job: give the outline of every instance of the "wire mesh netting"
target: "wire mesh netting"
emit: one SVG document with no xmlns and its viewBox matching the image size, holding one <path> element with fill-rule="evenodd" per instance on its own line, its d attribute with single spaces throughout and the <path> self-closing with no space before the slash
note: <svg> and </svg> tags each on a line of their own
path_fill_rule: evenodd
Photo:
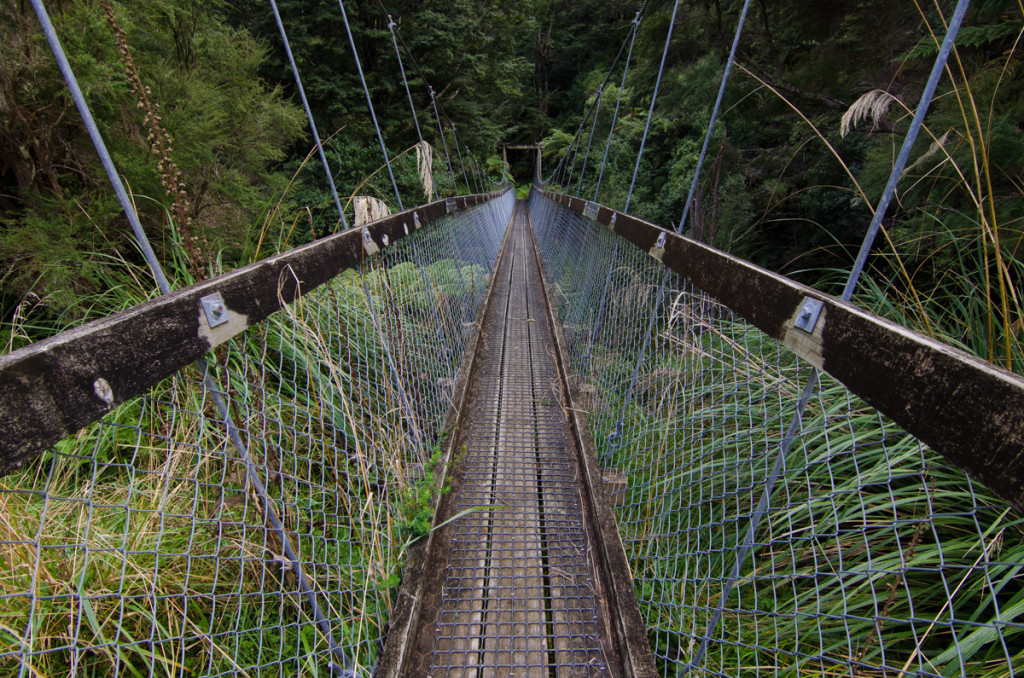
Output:
<svg viewBox="0 0 1024 678">
<path fill-rule="evenodd" d="M 276 530 L 246 473 L 246 462 L 227 436 L 224 422 L 196 367 L 186 368 L 0 481 L 0 673 L 13 676 L 212 675 L 327 675 L 331 660 L 359 675 L 369 674 L 382 643 L 404 551 L 424 520 L 423 488 L 430 486 L 431 457 L 452 399 L 456 377 L 515 201 L 511 191 L 489 202 L 441 218 L 368 259 L 361 270 L 350 270 L 212 352 L 206 359 L 284 530 Z M 289 541 L 330 634 L 313 622 L 309 595 L 304 595 L 283 541 Z"/>
<path fill-rule="evenodd" d="M 662 675 L 1010 676 L 1024 661 L 1024 525 L 1019 514 L 826 375 L 807 406 L 795 443 L 781 459 L 781 471 L 730 592 L 727 584 L 803 390 L 813 375 L 810 365 L 601 225 L 535 192 L 529 206 L 548 281 L 556 299 L 571 364 L 635 578 L 635 590 Z"/>
</svg>

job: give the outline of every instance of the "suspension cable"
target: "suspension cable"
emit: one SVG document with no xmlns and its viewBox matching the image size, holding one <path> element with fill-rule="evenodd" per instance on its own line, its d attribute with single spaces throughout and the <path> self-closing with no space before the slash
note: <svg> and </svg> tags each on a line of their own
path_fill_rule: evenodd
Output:
<svg viewBox="0 0 1024 678">
<path fill-rule="evenodd" d="M 596 111 L 598 102 L 595 98 L 594 102 L 590 107 L 582 119 L 576 134 L 570 146 L 570 149 L 572 153 L 571 160 L 567 165 L 568 171 L 567 176 L 564 176 L 565 182 L 565 188 L 567 193 L 572 182 L 572 177 L 575 171 L 575 167 L 579 149 L 582 142 L 582 133 L 587 121 L 590 119 L 590 115 Z"/>
<path fill-rule="evenodd" d="M 486 192 L 486 178 L 483 166 L 475 154 L 472 154 L 472 162 L 475 168 L 478 178 L 480 193 Z M 468 146 L 466 151 L 469 152 Z"/>
<path fill-rule="evenodd" d="M 675 0 L 666 38 L 665 45 L 661 59 L 650 108 L 638 153 L 630 188 L 623 209 L 623 213 L 628 213 L 640 167 L 642 158 L 650 128 L 670 45 L 679 4 L 679 0 Z"/>
<path fill-rule="evenodd" d="M 571 161 L 562 165 L 563 173 L 560 178 L 566 180 L 565 188 L 568 190 L 575 167 L 576 159 L 582 137 L 582 132 L 586 123 L 590 116 L 596 109 L 598 102 L 596 99 L 587 110 L 576 132 L 565 153 L 564 157 L 568 158 L 571 152 Z M 568 174 L 565 173 L 567 169 Z"/>
<path fill-rule="evenodd" d="M 40 24 L 85 125 L 90 138 L 98 153 L 105 171 L 147 261 L 162 294 L 168 294 L 171 290 L 170 284 L 143 228 L 130 198 L 121 180 L 68 60 L 47 12 L 41 0 L 32 0 L 32 4 Z"/>
<path fill-rule="evenodd" d="M 420 66 L 413 53 L 396 27 L 392 34 L 405 50 L 414 69 L 424 83 L 428 83 L 434 114 L 437 121 L 442 140 L 445 146 L 446 156 L 456 193 L 458 195 L 458 187 L 444 135 L 442 121 L 442 117 L 452 123 L 454 137 L 454 123 L 437 97 L 425 74 Z M 376 0 L 378 6 L 387 17 L 391 18 L 381 0 Z M 457 137 L 454 142 L 457 150 L 459 149 Z M 467 190 L 469 190 L 469 183 L 467 178 Z M 465 177 L 465 169 L 463 165 L 463 172 Z"/>
<path fill-rule="evenodd" d="M 419 139 L 422 143 L 423 139 L 404 66 L 404 62 L 401 57 L 398 42 L 404 48 L 414 69 L 424 83 L 427 83 L 432 106 L 445 154 L 446 159 L 456 196 L 460 194 L 452 164 L 445 135 L 443 129 L 442 118 L 435 92 L 407 44 L 406 44 L 391 15 L 387 10 L 381 0 L 376 0 L 378 6 L 383 14 L 387 17 L 388 25 L 400 67 L 408 99 L 413 113 L 413 117 Z"/>
<path fill-rule="evenodd" d="M 479 182 L 479 178 L 471 151 L 468 145 L 464 146 L 469 167 L 469 174 L 472 178 L 474 190 L 478 193 L 480 192 Z"/>
<path fill-rule="evenodd" d="M 466 148 L 468 156 L 470 157 L 471 165 L 474 171 L 478 193 L 483 193 L 485 184 L 483 174 L 482 167 L 479 162 L 479 161 L 467 146 Z"/>
<path fill-rule="evenodd" d="M 430 87 L 429 90 L 435 118 L 437 122 L 439 132 L 442 142 L 449 171 L 455 192 L 457 197 L 459 194 L 458 185 L 451 161 L 447 143 L 444 133 L 440 115 L 438 111 L 437 103 L 435 93 L 433 87 Z"/>
<path fill-rule="evenodd" d="M 456 127 L 454 122 L 450 122 L 450 126 L 453 137 L 453 144 L 456 148 L 466 185 L 467 191 L 471 191 L 471 185 L 467 174 L 464 160 L 460 149 L 456 132 Z"/>
<path fill-rule="evenodd" d="M 584 117 L 576 134 L 571 141 L 566 152 L 566 156 L 567 162 L 563 165 L 561 174 L 559 180 L 559 185 L 564 187 L 567 191 L 571 179 L 577 155 L 577 150 L 583 127 L 587 119 L 589 119 L 589 110 L 587 115 Z"/>
<path fill-rule="evenodd" d="M 646 5 L 646 1 L 636 14 L 630 34 L 628 51 L 621 82 L 611 123 L 608 140 L 606 144 L 598 179 L 595 188 L 594 201 L 597 202 L 613 139 L 615 128 L 619 113 L 627 76 L 629 71 L 629 66 L 642 16 L 643 9 Z"/>
<path fill-rule="evenodd" d="M 581 169 L 576 193 L 577 198 L 581 192 L 584 178 L 594 136 L 597 124 L 604 91 L 604 84 L 598 89 L 598 97 L 592 126 L 589 137 L 586 151 Z"/>
<path fill-rule="evenodd" d="M 399 210 L 404 211 L 400 193 L 391 165 L 390 160 L 377 119 L 368 87 L 356 47 L 353 35 L 344 6 L 343 0 L 338 1 L 349 42 L 373 123 L 383 156 L 390 180 L 392 184 Z"/>
<path fill-rule="evenodd" d="M 970 4 L 970 0 L 959 0 L 945 37 L 937 57 L 899 155 L 877 206 L 876 210 L 841 297 L 842 301 L 850 301 L 863 271 L 867 258 L 895 192 L 898 183 L 908 162 L 912 148 L 921 129 L 930 104 L 941 78 L 964 17 Z"/>
<path fill-rule="evenodd" d="M 349 228 L 339 196 L 312 113 L 300 76 L 280 14 L 275 0 L 269 0 L 292 71 L 301 102 L 302 102 L 322 165 L 324 172 L 329 183 L 332 196 L 344 229 Z"/>
<path fill-rule="evenodd" d="M 694 196 L 696 192 L 705 157 L 712 137 L 716 120 L 719 113 L 724 94 L 743 29 L 751 0 L 745 0 L 740 14 L 736 31 L 720 85 L 694 175 L 684 207 L 682 216 L 676 229 L 676 233 L 682 233 L 688 218 Z"/>
<path fill-rule="evenodd" d="M 419 124 L 415 106 L 412 97 L 396 37 L 396 24 L 389 13 L 387 17 L 389 29 L 402 77 L 402 81 L 406 92 L 418 138 L 421 144 L 423 143 L 423 136 Z"/>
<path fill-rule="evenodd" d="M 560 158 L 555 170 L 551 174 L 547 183 L 555 178 L 558 171 L 564 172 L 565 166 L 565 160 L 581 135 L 584 126 L 594 108 L 593 104 L 582 120 L 575 136 Z M 628 39 L 622 42 L 607 72 L 603 81 L 597 90 L 601 96 L 605 91 L 616 66 L 621 58 L 626 46 Z M 634 18 L 630 34 L 635 37 L 635 31 L 641 16 L 647 5 L 647 0 L 644 1 Z M 632 52 L 632 44 L 630 40 L 630 55 Z M 572 160 L 575 165 L 575 153 Z M 564 174 L 558 176 L 564 178 Z M 589 142 L 588 144 L 588 155 L 589 153 Z"/>
</svg>

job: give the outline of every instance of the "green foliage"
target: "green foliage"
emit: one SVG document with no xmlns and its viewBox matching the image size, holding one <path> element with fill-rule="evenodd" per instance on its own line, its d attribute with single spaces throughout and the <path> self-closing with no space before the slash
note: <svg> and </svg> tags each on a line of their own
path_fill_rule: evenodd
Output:
<svg viewBox="0 0 1024 678">
<path fill-rule="evenodd" d="M 859 0 L 847 3 L 761 2 L 750 15 L 686 228 L 686 233 L 810 284 L 838 291 L 831 270 L 849 271 L 888 176 L 945 26 L 939 8 L 921 3 Z M 895 312 L 917 330 L 946 338 L 1008 368 L 1018 369 L 1024 315 L 1017 283 L 1024 233 L 1024 193 L 1019 178 L 1024 161 L 1020 122 L 1024 117 L 1024 78 L 1017 43 L 1024 20 L 1017 2 L 993 0 L 974 5 L 959 38 L 947 79 L 943 82 L 912 160 L 870 267 L 890 303 L 873 305 Z M 682 213 L 741 2 L 720 0 L 681 6 L 640 167 L 636 162 L 673 2 L 651 3 L 642 24 L 597 200 L 621 209 L 629 199 L 630 211 L 658 224 L 675 226 Z M 607 89 L 582 187 L 576 184 L 583 153 L 577 157 L 568 191 L 592 198 L 606 149 L 617 86 Z M 559 119 L 549 138 L 550 150 L 560 155 L 605 72 L 603 65 L 577 76 L 587 91 L 578 93 L 575 119 Z M 887 112 L 862 123 L 845 137 L 840 134 L 840 117 L 863 95 L 877 89 L 894 96 Z M 637 184 L 629 195 L 634 170 Z"/>
<path fill-rule="evenodd" d="M 436 473 L 444 471 L 443 461 L 444 452 L 439 443 L 424 468 L 424 473 L 420 479 L 406 487 L 399 500 L 400 514 L 402 519 L 398 526 L 400 533 L 409 541 L 414 541 L 430 532 L 434 515 L 433 509 L 434 499 L 438 496 L 438 492 L 446 493 L 451 489 L 449 484 L 440 485 Z"/>
<path fill-rule="evenodd" d="M 178 166 L 193 226 L 191 230 L 207 259 L 237 264 L 248 228 L 273 194 L 286 184 L 277 170 L 286 150 L 301 132 L 302 112 L 283 100 L 281 88 L 268 87 L 257 75 L 266 52 L 252 36 L 223 22 L 220 3 L 155 3 L 113 4 L 118 21 L 127 34 L 128 51 L 171 138 L 173 162 Z M 16 151 L 3 158 L 6 195 L 0 206 L 0 276 L 6 316 L 30 290 L 45 299 L 51 314 L 82 318 L 90 314 L 85 298 L 104 292 L 98 268 L 108 256 L 139 260 L 126 224 L 29 7 L 12 1 L 0 8 L 0 18 L 18 38 L 0 44 L 0 81 L 4 89 L 4 147 Z M 166 260 L 172 254 L 169 198 L 160 173 L 161 158 L 150 152 L 150 130 L 124 70 L 124 64 L 100 4 L 91 2 L 68 2 L 53 20 L 118 170 L 136 197 L 137 210 L 158 254 Z"/>
</svg>

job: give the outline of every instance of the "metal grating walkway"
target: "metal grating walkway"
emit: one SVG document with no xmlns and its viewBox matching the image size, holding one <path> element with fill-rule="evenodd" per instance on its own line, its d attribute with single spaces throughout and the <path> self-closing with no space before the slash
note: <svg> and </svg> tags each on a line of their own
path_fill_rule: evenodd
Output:
<svg viewBox="0 0 1024 678">
<path fill-rule="evenodd" d="M 576 459 L 568 446 L 569 436 L 540 276 L 524 204 L 517 205 L 506 250 L 497 270 L 494 294 L 483 325 L 484 351 L 476 376 L 469 414 L 450 514 L 472 511 L 455 521 L 438 607 L 424 614 L 422 633 L 434 633 L 429 675 L 434 677 L 579 676 L 618 674 L 609 659 L 614 653 L 604 623 L 594 569 L 589 561 Z"/>
</svg>

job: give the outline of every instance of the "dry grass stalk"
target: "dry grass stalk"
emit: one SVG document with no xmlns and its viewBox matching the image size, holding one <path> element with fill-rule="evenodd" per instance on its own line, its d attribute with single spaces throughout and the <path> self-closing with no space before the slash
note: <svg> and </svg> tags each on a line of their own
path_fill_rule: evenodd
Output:
<svg viewBox="0 0 1024 678">
<path fill-rule="evenodd" d="M 128 47 L 127 34 L 117 20 L 113 8 L 107 0 L 101 0 L 100 5 L 105 13 L 133 92 L 138 99 L 136 106 L 144 112 L 143 123 L 149 130 L 145 141 L 150 144 L 151 153 L 159 157 L 157 166 L 166 195 L 171 201 L 171 213 L 178 226 L 188 268 L 196 280 L 202 280 L 203 259 L 198 250 L 198 238 L 191 235 L 192 218 L 190 211 L 190 204 L 180 170 L 172 158 L 173 146 L 169 133 L 163 128 L 159 104 L 151 100 L 151 89 L 144 84 Z"/>
<path fill-rule="evenodd" d="M 896 99 L 889 93 L 878 89 L 870 91 L 859 97 L 841 117 L 840 130 L 840 135 L 845 138 L 861 121 L 870 117 L 873 125 L 877 125 L 882 116 L 886 113 L 889 107 Z"/>
<path fill-rule="evenodd" d="M 355 223 L 355 227 L 359 227 L 365 224 L 381 219 L 390 215 L 390 211 L 386 203 L 381 200 L 371 196 L 354 196 Z"/>
<path fill-rule="evenodd" d="M 433 151 L 431 146 L 425 141 L 422 141 L 415 146 L 418 172 L 424 187 L 424 195 L 428 202 L 433 200 L 433 180 L 432 173 Z"/>
<path fill-rule="evenodd" d="M 946 147 L 951 130 L 947 130 L 947 132 L 933 142 L 925 153 L 913 163 L 905 169 L 901 175 L 901 179 L 925 161 L 938 153 Z M 945 158 L 939 163 L 941 165 L 952 160 L 948 153 Z"/>
</svg>

